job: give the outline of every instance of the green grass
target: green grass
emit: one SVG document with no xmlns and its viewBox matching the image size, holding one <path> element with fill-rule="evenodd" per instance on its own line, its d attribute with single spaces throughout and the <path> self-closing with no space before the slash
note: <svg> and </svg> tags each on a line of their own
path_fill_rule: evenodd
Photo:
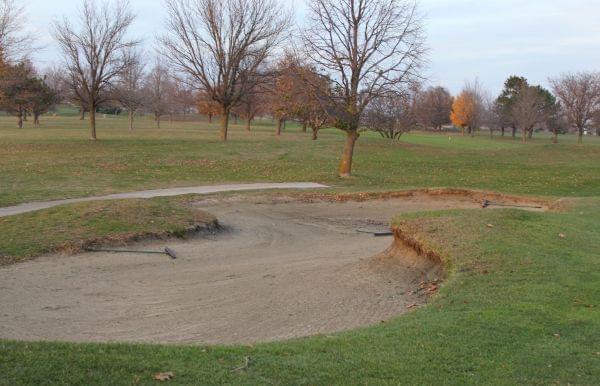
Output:
<svg viewBox="0 0 600 386">
<path fill-rule="evenodd" d="M 49 252 L 58 250 L 75 251 L 94 242 L 105 244 L 118 244 L 138 238 L 170 236 L 184 237 L 190 229 L 211 223 L 214 219 L 211 215 L 190 208 L 186 203 L 187 197 L 179 198 L 157 198 L 146 200 L 127 200 L 91 202 L 57 207 L 25 214 L 0 218 L 0 266 L 17 262 Z"/>
<path fill-rule="evenodd" d="M 15 129 L 12 117 L 1 117 L 0 125 L 0 206 L 31 201 L 104 194 L 142 189 L 245 181 L 314 181 L 334 185 L 339 190 L 373 190 L 427 187 L 458 187 L 497 190 L 502 192 L 538 195 L 595 196 L 600 189 L 600 138 L 586 137 L 584 146 L 576 146 L 574 136 L 561 137 L 561 144 L 553 145 L 548 137 L 539 135 L 530 143 L 523 145 L 517 140 L 497 137 L 491 141 L 485 134 L 475 138 L 417 133 L 404 135 L 401 142 L 394 143 L 384 140 L 373 134 L 365 134 L 358 140 L 354 166 L 354 179 L 338 180 L 336 171 L 344 140 L 343 134 L 336 130 L 324 130 L 319 141 L 311 141 L 308 134 L 301 134 L 297 126 L 291 124 L 281 138 L 275 138 L 270 121 L 262 122 L 249 134 L 240 126 L 233 125 L 229 143 L 218 142 L 218 123 L 196 122 L 163 122 L 163 129 L 156 129 L 150 119 L 141 119 L 134 133 L 127 132 L 125 119 L 113 118 L 99 119 L 99 142 L 89 141 L 86 124 L 74 117 L 43 117 L 41 128 Z"/>
<path fill-rule="evenodd" d="M 410 229 L 439 251 L 451 265 L 451 273 L 439 293 L 429 305 L 385 324 L 332 335 L 245 347 L 222 347 L 1 342 L 0 347 L 0 382 L 7 384 L 152 384 L 151 374 L 162 371 L 173 371 L 176 378 L 168 384 L 399 384 L 596 384 L 600 376 L 600 254 L 600 234 L 596 231 L 600 212 L 600 199 L 588 199 L 566 212 L 550 213 L 530 213 L 517 210 L 455 211 L 415 215 L 395 221 L 403 227 Z M 238 371 L 231 370 L 244 364 L 246 356 L 250 359 L 249 368 Z"/>
<path fill-rule="evenodd" d="M 217 142 L 217 126 L 201 122 L 164 122 L 164 129 L 155 129 L 149 120 L 143 120 L 134 133 L 128 133 L 123 119 L 100 119 L 99 142 L 89 142 L 87 129 L 74 117 L 44 117 L 41 128 L 12 129 L 13 119 L 0 117 L 0 206 L 29 201 L 161 187 L 241 181 L 287 181 L 310 180 L 335 185 L 332 191 L 372 191 L 441 186 L 496 190 L 505 193 L 571 197 L 563 211 L 536 213 L 513 210 L 473 210 L 410 214 L 394 220 L 395 225 L 411 232 L 442 255 L 449 272 L 439 293 L 426 306 L 387 323 L 338 334 L 250 346 L 221 347 L 102 344 L 36 343 L 0 341 L 0 384 L 153 384 L 151 377 L 156 372 L 173 371 L 176 378 L 167 384 L 595 384 L 600 380 L 600 234 L 600 139 L 586 137 L 584 146 L 576 146 L 574 137 L 562 136 L 557 146 L 541 135 L 526 145 L 509 138 L 466 137 L 416 133 L 404 136 L 400 143 L 390 143 L 371 134 L 362 136 L 356 148 L 355 177 L 343 181 L 334 176 L 344 138 L 335 130 L 325 131 L 315 143 L 293 126 L 276 139 L 269 121 L 261 122 L 253 133 L 247 133 L 239 126 L 233 127 L 229 144 Z M 22 259 L 64 245 L 94 238 L 119 238 L 128 233 L 179 231 L 195 221 L 184 197 L 64 206 L 0 220 L 0 250 Z M 247 356 L 250 367 L 233 371 L 244 364 Z M 160 218 L 156 224 L 148 223 L 149 218 Z"/>
</svg>

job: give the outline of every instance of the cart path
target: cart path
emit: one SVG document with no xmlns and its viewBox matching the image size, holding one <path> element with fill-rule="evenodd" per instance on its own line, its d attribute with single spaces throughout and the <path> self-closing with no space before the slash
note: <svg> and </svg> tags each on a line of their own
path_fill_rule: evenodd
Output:
<svg viewBox="0 0 600 386">
<path fill-rule="evenodd" d="M 0 207 L 0 217 L 4 217 L 31 212 L 67 204 L 95 201 L 122 199 L 165 197 L 192 194 L 209 194 L 223 192 L 258 190 L 287 189 L 314 189 L 325 188 L 328 186 L 322 184 L 307 182 L 295 182 L 291 183 L 256 183 L 242 184 L 212 185 L 189 187 L 184 187 L 161 189 L 137 191 L 101 196 L 97 196 L 27 203 L 5 207 Z"/>
</svg>

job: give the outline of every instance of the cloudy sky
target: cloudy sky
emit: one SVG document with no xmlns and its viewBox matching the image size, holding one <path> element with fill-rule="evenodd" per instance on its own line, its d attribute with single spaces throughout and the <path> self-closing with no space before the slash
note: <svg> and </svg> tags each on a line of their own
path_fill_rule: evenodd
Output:
<svg viewBox="0 0 600 386">
<path fill-rule="evenodd" d="M 504 79 L 511 74 L 525 75 L 532 83 L 546 84 L 548 77 L 567 71 L 600 70 L 600 0 L 419 0 L 419 9 L 424 16 L 429 49 L 427 74 L 432 83 L 448 87 L 453 93 L 457 93 L 465 81 L 477 78 L 491 92 L 496 93 L 500 90 Z M 28 17 L 44 49 L 35 58 L 41 68 L 58 60 L 57 52 L 49 33 L 51 21 L 65 15 L 70 17 L 76 14 L 79 0 L 22 0 L 28 11 Z M 159 34 L 164 24 L 162 16 L 163 0 L 130 0 L 133 10 L 138 16 L 132 32 L 136 36 L 142 37 L 149 48 L 153 45 L 155 36 Z M 280 0 L 293 9 L 301 26 L 305 6 L 303 0 Z"/>
</svg>

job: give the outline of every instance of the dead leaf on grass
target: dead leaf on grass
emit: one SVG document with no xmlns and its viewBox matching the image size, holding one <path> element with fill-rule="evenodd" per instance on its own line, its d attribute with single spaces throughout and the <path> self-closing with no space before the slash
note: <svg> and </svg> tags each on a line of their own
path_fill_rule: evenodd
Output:
<svg viewBox="0 0 600 386">
<path fill-rule="evenodd" d="M 417 306 L 417 304 L 415 303 L 413 303 L 411 304 L 406 307 L 407 309 L 411 309 Z"/>
<path fill-rule="evenodd" d="M 558 235 L 561 239 L 563 239 L 567 236 L 565 234 L 561 233 Z"/>
<path fill-rule="evenodd" d="M 492 224 L 487 224 L 488 229 L 489 228 L 493 228 L 495 226 Z"/>
<path fill-rule="evenodd" d="M 158 373 L 153 375 L 153 379 L 159 381 L 167 381 L 172 379 L 173 377 L 174 379 L 174 373 L 172 372 L 164 372 L 162 373 Z"/>
</svg>

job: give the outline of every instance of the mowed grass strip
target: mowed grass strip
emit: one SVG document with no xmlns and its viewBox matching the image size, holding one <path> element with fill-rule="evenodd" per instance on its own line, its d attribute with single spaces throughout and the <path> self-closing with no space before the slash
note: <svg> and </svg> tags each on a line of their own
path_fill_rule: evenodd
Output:
<svg viewBox="0 0 600 386">
<path fill-rule="evenodd" d="M 194 228 L 211 225 L 215 220 L 213 216 L 188 206 L 186 196 L 177 198 L 157 198 L 145 200 L 136 199 L 128 200 L 102 201 L 66 205 L 24 214 L 0 218 L 0 266 L 10 264 L 58 250 L 75 251 L 90 244 L 121 245 L 138 239 L 162 237 L 183 237 Z"/>
<path fill-rule="evenodd" d="M 89 141 L 86 123 L 74 117 L 43 117 L 41 128 L 15 129 L 12 117 L 0 117 L 0 206 L 33 201 L 97 195 L 136 190 L 235 182 L 259 182 L 315 181 L 332 185 L 339 191 L 384 190 L 435 187 L 454 187 L 495 190 L 508 193 L 550 196 L 594 196 L 600 194 L 600 138 L 586 136 L 584 146 L 576 146 L 574 136 L 562 136 L 558 145 L 551 144 L 548 135 L 539 134 L 529 143 L 523 144 L 508 137 L 491 139 L 483 133 L 473 138 L 456 135 L 417 133 L 403 135 L 400 142 L 391 142 L 371 133 L 363 133 L 356 147 L 353 178 L 345 180 L 337 178 L 336 171 L 344 140 L 343 133 L 335 129 L 323 130 L 318 141 L 310 141 L 310 133 L 302 133 L 297 125 L 290 123 L 280 138 L 274 136 L 274 125 L 269 121 L 258 121 L 252 132 L 246 132 L 242 125 L 232 125 L 231 140 L 226 143 L 218 141 L 218 121 L 211 124 L 203 121 L 163 122 L 163 128 L 157 129 L 150 119 L 140 118 L 134 131 L 129 133 L 125 118 L 99 118 L 99 141 Z"/>
<path fill-rule="evenodd" d="M 427 306 L 389 322 L 354 331 L 291 341 L 240 347 L 224 347 L 0 342 L 0 382 L 6 384 L 151 384 L 153 373 L 171 371 L 176 375 L 169 384 L 541 384 L 596 384 L 600 376 L 600 286 L 600 234 L 596 231 L 600 212 L 600 198 L 579 200 L 561 212 L 533 213 L 514 209 L 451 211 L 415 214 L 395 219 L 394 224 L 413 234 L 441 254 L 449 267 L 448 276 L 439 292 Z"/>
</svg>

